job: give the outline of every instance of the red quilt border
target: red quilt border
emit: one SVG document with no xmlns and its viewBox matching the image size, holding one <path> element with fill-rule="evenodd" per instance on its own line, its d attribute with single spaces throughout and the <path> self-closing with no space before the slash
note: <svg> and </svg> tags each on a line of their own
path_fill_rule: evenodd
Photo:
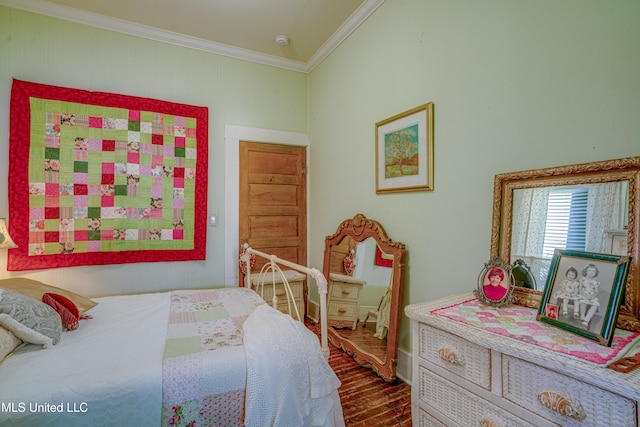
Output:
<svg viewBox="0 0 640 427">
<path fill-rule="evenodd" d="M 147 98 L 61 87 L 13 79 L 11 95 L 10 122 L 8 191 L 9 189 L 9 232 L 18 248 L 8 250 L 7 271 L 18 271 L 90 265 L 198 260 L 206 259 L 208 164 L 208 107 L 201 107 Z M 193 250 L 148 250 L 47 255 L 32 257 L 28 257 L 29 201 L 28 173 L 30 130 L 30 97 L 96 105 L 118 108 L 136 109 L 197 118 L 196 136 L 198 153 L 196 163 L 194 246 Z"/>
</svg>

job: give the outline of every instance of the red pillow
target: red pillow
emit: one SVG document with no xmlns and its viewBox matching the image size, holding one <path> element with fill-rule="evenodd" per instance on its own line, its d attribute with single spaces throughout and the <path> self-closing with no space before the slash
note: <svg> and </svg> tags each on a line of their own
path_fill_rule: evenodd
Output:
<svg viewBox="0 0 640 427">
<path fill-rule="evenodd" d="M 63 295 L 52 293 L 44 293 L 42 297 L 42 301 L 53 308 L 61 317 L 63 327 L 67 330 L 73 330 L 78 328 L 78 322 L 80 318 L 80 314 L 78 309 L 72 301 Z"/>
</svg>

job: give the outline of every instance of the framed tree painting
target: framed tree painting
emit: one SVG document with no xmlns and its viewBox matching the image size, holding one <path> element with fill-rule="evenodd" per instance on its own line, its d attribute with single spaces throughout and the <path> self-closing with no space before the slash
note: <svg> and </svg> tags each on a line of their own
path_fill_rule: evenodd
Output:
<svg viewBox="0 0 640 427">
<path fill-rule="evenodd" d="M 433 191 L 433 103 L 427 103 L 376 123 L 376 194 L 400 192 L 421 191 Z"/>
</svg>

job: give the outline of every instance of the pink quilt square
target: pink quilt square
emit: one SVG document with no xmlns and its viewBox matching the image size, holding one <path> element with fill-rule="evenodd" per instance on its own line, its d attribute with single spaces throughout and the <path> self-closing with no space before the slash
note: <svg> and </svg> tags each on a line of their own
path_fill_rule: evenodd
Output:
<svg viewBox="0 0 640 427">
<path fill-rule="evenodd" d="M 103 126 L 103 122 L 102 118 L 98 117 L 91 117 L 90 115 L 89 120 L 89 127 L 92 128 L 102 128 Z"/>
<path fill-rule="evenodd" d="M 184 188 L 184 178 L 174 178 L 174 188 Z"/>
<path fill-rule="evenodd" d="M 177 178 L 184 178 L 184 175 L 185 171 L 183 167 L 175 167 L 174 170 L 174 177 Z"/>
<path fill-rule="evenodd" d="M 29 219 L 32 221 L 37 221 L 45 219 L 45 208 L 43 207 L 30 207 L 29 210 Z"/>
<path fill-rule="evenodd" d="M 182 198 L 173 198 L 173 208 L 176 209 L 180 209 L 184 208 L 184 199 Z"/>
<path fill-rule="evenodd" d="M 29 242 L 30 244 L 34 244 L 45 243 L 45 233 L 40 231 L 35 232 L 31 231 L 30 233 L 29 231 Z"/>
<path fill-rule="evenodd" d="M 109 163 L 102 163 L 102 174 L 114 174 L 115 168 L 114 163 L 107 162 Z"/>
<path fill-rule="evenodd" d="M 186 131 L 186 137 L 189 138 L 196 138 L 197 133 L 196 132 L 196 128 L 187 128 Z"/>
<path fill-rule="evenodd" d="M 55 219 L 59 218 L 59 208 L 57 207 L 45 207 L 45 219 Z"/>
<path fill-rule="evenodd" d="M 138 110 L 129 110 L 128 119 L 131 121 L 140 121 L 140 111 Z"/>
<path fill-rule="evenodd" d="M 44 232 L 45 238 L 45 242 L 49 243 L 54 242 L 59 242 L 59 235 L 60 233 L 56 231 L 46 231 L 48 232 Z"/>
<path fill-rule="evenodd" d="M 184 230 L 182 229 L 174 229 L 173 232 L 173 236 L 174 240 L 183 240 L 184 236 Z"/>
<path fill-rule="evenodd" d="M 186 118 L 182 116 L 175 116 L 174 119 L 174 126 L 185 126 L 186 122 Z"/>
<path fill-rule="evenodd" d="M 162 134 L 153 134 L 152 137 L 152 144 L 157 145 L 162 145 L 164 141 L 164 138 Z"/>
<path fill-rule="evenodd" d="M 73 182 L 77 184 L 88 184 L 88 173 L 77 172 L 73 174 Z"/>
<path fill-rule="evenodd" d="M 176 147 L 186 148 L 186 138 L 184 137 L 175 137 L 175 141 L 174 143 Z"/>
<path fill-rule="evenodd" d="M 88 195 L 88 186 L 85 184 L 74 184 L 74 195 Z"/>
<path fill-rule="evenodd" d="M 100 241 L 88 241 L 87 244 L 87 252 L 100 252 L 101 250 L 100 245 Z"/>
<path fill-rule="evenodd" d="M 128 163 L 132 163 L 139 164 L 140 162 L 140 154 L 137 152 L 128 152 L 127 155 L 127 161 Z"/>
<path fill-rule="evenodd" d="M 104 207 L 114 207 L 115 205 L 115 197 L 113 196 L 102 196 L 101 199 L 101 206 Z"/>
<path fill-rule="evenodd" d="M 101 230 L 100 233 L 100 239 L 103 240 L 114 240 L 114 231 L 112 230 Z"/>
<path fill-rule="evenodd" d="M 162 219 L 162 209 L 151 208 L 151 218 L 154 219 Z"/>
<path fill-rule="evenodd" d="M 57 183 L 45 183 L 45 194 L 48 195 L 59 195 L 59 184 Z"/>
<path fill-rule="evenodd" d="M 101 183 L 101 184 L 106 185 L 114 185 L 115 181 L 114 176 L 113 174 L 102 174 Z"/>
<path fill-rule="evenodd" d="M 75 230 L 74 233 L 74 237 L 75 241 L 87 241 L 88 239 L 88 230 Z"/>
<path fill-rule="evenodd" d="M 88 206 L 88 196 L 75 196 L 74 199 L 74 208 L 78 209 L 79 208 L 87 208 Z"/>
<path fill-rule="evenodd" d="M 153 155 L 152 158 L 152 166 L 162 166 L 163 162 L 163 156 L 161 155 Z"/>
<path fill-rule="evenodd" d="M 116 144 L 115 140 L 103 140 L 102 143 L 102 151 L 108 151 L 112 152 L 115 151 Z"/>
<path fill-rule="evenodd" d="M 155 185 L 151 187 L 150 192 L 150 197 L 155 198 L 161 198 L 163 194 L 161 185 Z"/>
<path fill-rule="evenodd" d="M 45 205 L 52 208 L 57 207 L 55 208 L 59 207 L 59 196 L 57 195 L 46 195 L 45 198 Z"/>
</svg>

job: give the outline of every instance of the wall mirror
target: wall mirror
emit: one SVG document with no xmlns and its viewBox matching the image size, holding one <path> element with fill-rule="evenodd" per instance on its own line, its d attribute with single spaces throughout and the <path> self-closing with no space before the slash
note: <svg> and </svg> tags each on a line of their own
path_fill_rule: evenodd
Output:
<svg viewBox="0 0 640 427">
<path fill-rule="evenodd" d="M 400 319 L 404 271 L 405 245 L 391 240 L 386 234 L 381 224 L 358 213 L 354 218 L 343 221 L 339 226 L 335 234 L 326 237 L 323 271 L 329 283 L 327 309 L 328 337 L 333 344 L 353 357 L 359 364 L 372 369 L 387 382 L 395 380 L 398 344 L 398 331 Z"/>
<path fill-rule="evenodd" d="M 500 174 L 495 176 L 493 214 L 491 240 L 491 257 L 499 257 L 512 264 L 519 260 L 529 266 L 536 283 L 536 289 L 514 288 L 514 300 L 517 304 L 537 308 L 545 285 L 552 254 L 555 248 L 631 256 L 631 264 L 617 326 L 629 330 L 640 331 L 640 222 L 638 218 L 640 193 L 640 156 L 606 161 Z"/>
</svg>

